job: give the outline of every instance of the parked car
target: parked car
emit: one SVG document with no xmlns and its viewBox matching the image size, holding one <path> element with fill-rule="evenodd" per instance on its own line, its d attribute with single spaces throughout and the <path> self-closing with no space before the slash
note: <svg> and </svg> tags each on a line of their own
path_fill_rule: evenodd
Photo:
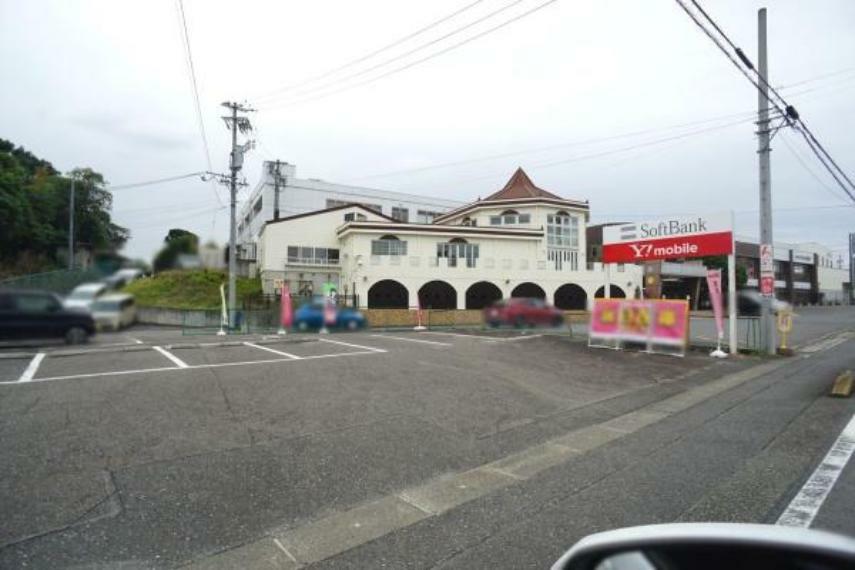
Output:
<svg viewBox="0 0 855 570">
<path fill-rule="evenodd" d="M 92 316 L 99 329 L 104 329 L 119 330 L 133 324 L 136 320 L 137 311 L 135 301 L 132 295 L 121 293 L 110 293 L 97 298 L 91 308 Z"/>
<path fill-rule="evenodd" d="M 762 301 L 763 297 L 757 290 L 744 290 L 738 292 L 737 301 L 738 314 L 746 316 L 759 316 L 761 312 Z M 791 311 L 792 307 L 789 303 L 772 297 L 772 310 L 776 313 L 787 310 Z"/>
<path fill-rule="evenodd" d="M 143 272 L 141 269 L 133 268 L 127 268 L 125 269 L 121 269 L 109 276 L 104 278 L 102 281 L 109 289 L 118 289 L 142 276 Z"/>
<path fill-rule="evenodd" d="M 96 329 L 92 316 L 84 310 L 64 308 L 61 298 L 50 292 L 28 291 L 0 290 L 0 338 L 7 340 L 30 340 L 48 338 L 64 338 L 67 343 L 74 344 L 86 342 Z"/>
<path fill-rule="evenodd" d="M 95 299 L 107 291 L 107 286 L 103 283 L 92 282 L 79 285 L 66 297 L 63 303 L 66 308 L 77 308 L 89 310 Z"/>
<path fill-rule="evenodd" d="M 324 323 L 324 311 L 325 307 L 323 303 L 309 303 L 300 307 L 294 314 L 294 327 L 302 331 L 313 329 L 320 329 Z M 350 330 L 356 330 L 366 327 L 366 320 L 363 314 L 357 310 L 346 308 L 335 308 L 336 312 L 334 328 L 344 328 Z"/>
<path fill-rule="evenodd" d="M 564 323 L 564 316 L 562 312 L 548 304 L 544 300 L 536 298 L 512 298 L 507 300 L 499 301 L 484 310 L 484 319 L 489 326 L 496 327 L 505 324 L 519 327 L 540 325 L 559 326 Z"/>
</svg>

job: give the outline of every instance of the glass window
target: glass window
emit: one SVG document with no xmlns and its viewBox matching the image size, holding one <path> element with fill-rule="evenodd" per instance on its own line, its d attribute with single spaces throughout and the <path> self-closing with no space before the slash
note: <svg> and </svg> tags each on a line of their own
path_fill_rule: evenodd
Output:
<svg viewBox="0 0 855 570">
<path fill-rule="evenodd" d="M 504 224 L 515 224 L 517 220 L 517 216 L 512 214 L 507 214 L 502 216 L 503 225 Z"/>
<path fill-rule="evenodd" d="M 409 218 L 409 212 L 407 208 L 397 207 L 393 207 L 391 211 L 391 217 L 396 220 L 400 222 L 408 222 Z"/>
<path fill-rule="evenodd" d="M 372 241 L 372 255 L 387 255 L 398 256 L 407 254 L 407 242 L 398 240 L 397 238 L 389 239 L 384 238 Z"/>
<path fill-rule="evenodd" d="M 501 225 L 502 223 L 502 217 L 500 216 L 490 216 L 489 220 L 491 225 Z"/>
<path fill-rule="evenodd" d="M 34 295 L 26 294 L 18 297 L 17 300 L 17 305 L 19 310 L 26 313 L 40 313 L 47 312 L 53 308 L 57 307 L 58 304 L 53 297 L 45 295 Z"/>
<path fill-rule="evenodd" d="M 521 224 L 526 224 L 530 223 L 530 214 L 520 214 L 518 217 L 518 222 Z"/>
</svg>

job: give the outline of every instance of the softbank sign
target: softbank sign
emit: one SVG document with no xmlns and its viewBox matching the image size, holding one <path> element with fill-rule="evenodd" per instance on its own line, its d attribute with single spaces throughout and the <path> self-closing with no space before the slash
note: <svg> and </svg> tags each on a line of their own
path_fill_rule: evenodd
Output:
<svg viewBox="0 0 855 570">
<path fill-rule="evenodd" d="M 674 218 L 604 227 L 603 232 L 603 262 L 620 263 L 677 258 L 687 258 L 729 254 L 733 253 L 733 239 L 731 213 L 721 213 L 710 215 Z"/>
</svg>

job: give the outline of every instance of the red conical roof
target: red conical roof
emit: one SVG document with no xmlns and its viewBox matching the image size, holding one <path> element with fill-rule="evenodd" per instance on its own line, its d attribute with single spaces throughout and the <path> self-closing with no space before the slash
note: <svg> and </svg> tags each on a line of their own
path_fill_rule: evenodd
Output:
<svg viewBox="0 0 855 570">
<path fill-rule="evenodd" d="M 522 168 L 518 168 L 503 188 L 497 192 L 485 198 L 485 201 L 532 198 L 539 197 L 563 200 L 561 197 L 540 188 L 534 184 Z"/>
</svg>

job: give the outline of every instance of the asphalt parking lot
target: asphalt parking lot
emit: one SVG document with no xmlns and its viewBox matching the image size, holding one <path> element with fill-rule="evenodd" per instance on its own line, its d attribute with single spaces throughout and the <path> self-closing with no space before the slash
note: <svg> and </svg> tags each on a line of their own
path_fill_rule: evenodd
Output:
<svg viewBox="0 0 855 570">
<path fill-rule="evenodd" d="M 682 358 L 592 349 L 565 333 L 365 332 L 347 334 L 240 337 L 188 337 L 170 330 L 141 330 L 125 334 L 103 335 L 91 346 L 5 349 L 0 360 L 0 448 L 5 459 L 0 468 L 0 567 L 59 567 L 97 563 L 147 567 L 174 567 L 244 543 L 277 529 L 286 529 L 442 474 L 462 471 L 538 444 L 558 434 L 613 417 L 747 365 L 743 360 L 711 361 L 703 352 Z"/>
</svg>

